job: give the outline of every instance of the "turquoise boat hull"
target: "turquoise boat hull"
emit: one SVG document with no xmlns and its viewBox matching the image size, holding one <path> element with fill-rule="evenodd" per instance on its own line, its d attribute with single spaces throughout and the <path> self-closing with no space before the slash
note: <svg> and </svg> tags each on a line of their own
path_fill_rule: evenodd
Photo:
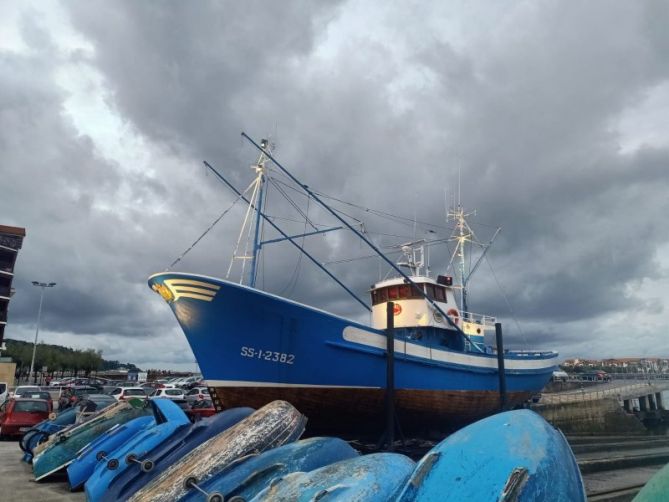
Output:
<svg viewBox="0 0 669 502">
<path fill-rule="evenodd" d="M 130 400 L 125 402 L 121 402 L 108 408 L 102 413 L 89 421 L 62 432 L 54 435 L 46 443 L 36 446 L 35 451 L 39 448 L 39 453 L 35 453 L 33 460 L 33 472 L 36 480 L 40 480 L 51 474 L 56 472 L 70 464 L 74 460 L 81 449 L 113 427 L 139 417 L 151 414 L 150 408 L 145 407 L 144 402 L 139 400 Z"/>
<path fill-rule="evenodd" d="M 178 430 L 190 426 L 190 421 L 187 416 L 179 406 L 170 400 L 166 399 L 150 400 L 150 404 L 156 418 L 156 425 L 145 430 L 136 435 L 129 441 L 109 454 L 108 460 L 97 465 L 85 484 L 86 495 L 89 502 L 100 500 L 109 485 L 116 477 L 121 475 L 124 471 L 133 467 L 139 468 L 139 464 L 130 460 L 131 457 L 139 461 L 145 458 L 147 453 L 162 443 L 169 440 Z"/>
<path fill-rule="evenodd" d="M 583 484 L 576 460 L 564 436 L 539 415 L 529 410 L 518 410 L 498 414 L 479 421 L 448 437 L 423 457 L 398 498 L 398 502 L 434 502 L 444 500 L 444 494 L 448 494 L 449 500 L 467 501 L 508 500 L 524 502 L 549 500 L 553 502 L 578 502 L 586 500 Z"/>
<path fill-rule="evenodd" d="M 650 479 L 633 500 L 632 502 L 666 502 L 669 498 L 669 464 L 668 464 L 658 472 Z"/>
<path fill-rule="evenodd" d="M 342 461 L 306 473 L 300 472 L 289 474 L 282 478 L 276 478 L 262 491 L 251 500 L 255 502 L 308 502 L 319 500 L 330 502 L 387 502 L 391 500 L 413 472 L 416 463 L 404 455 L 393 453 L 376 453 Z"/>
<path fill-rule="evenodd" d="M 293 472 L 308 472 L 347 459 L 358 457 L 359 453 L 346 442 L 338 438 L 322 437 L 317 437 L 290 443 L 255 456 L 245 459 L 238 464 L 234 465 L 199 485 L 201 489 L 208 493 L 210 499 L 219 500 L 227 500 L 233 497 L 240 497 L 245 500 L 250 500 L 266 487 L 273 479 L 285 476 Z M 202 502 L 202 493 L 193 489 L 181 499 L 181 502 Z"/>
<path fill-rule="evenodd" d="M 80 451 L 76 458 L 67 468 L 67 472 L 71 490 L 79 489 L 91 475 L 100 462 L 104 462 L 106 457 L 124 443 L 143 430 L 156 424 L 154 416 L 142 416 L 134 419 L 124 424 L 120 424 L 114 427 L 96 439 Z"/>
</svg>

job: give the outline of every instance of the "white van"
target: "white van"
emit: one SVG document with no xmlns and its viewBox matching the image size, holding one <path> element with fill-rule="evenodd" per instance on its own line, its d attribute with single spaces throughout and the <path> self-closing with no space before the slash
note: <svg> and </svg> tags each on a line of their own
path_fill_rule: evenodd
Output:
<svg viewBox="0 0 669 502">
<path fill-rule="evenodd" d="M 559 370 L 558 371 L 554 371 L 552 375 L 552 381 L 556 382 L 557 381 L 561 381 L 565 382 L 567 381 L 569 377 L 567 373 L 563 371 Z"/>
</svg>

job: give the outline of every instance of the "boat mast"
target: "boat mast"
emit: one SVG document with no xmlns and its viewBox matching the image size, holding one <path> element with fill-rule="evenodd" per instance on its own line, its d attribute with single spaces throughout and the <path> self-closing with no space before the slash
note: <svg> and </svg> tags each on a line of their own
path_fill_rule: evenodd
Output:
<svg viewBox="0 0 669 502">
<path fill-rule="evenodd" d="M 458 262 L 458 273 L 460 278 L 461 296 L 461 311 L 467 312 L 467 295 L 466 282 L 467 284 L 465 253 L 465 247 L 467 243 L 472 241 L 472 232 L 465 218 L 476 212 L 465 213 L 459 201 L 457 206 L 448 210 L 448 220 L 455 220 L 455 229 L 449 241 L 455 241 L 456 245 L 451 261 L 456 258 Z"/>
<path fill-rule="evenodd" d="M 264 192 L 264 188 L 266 177 L 266 163 L 268 158 L 262 150 L 255 166 L 251 166 L 256 170 L 258 183 L 259 187 L 257 201 L 255 201 L 256 215 L 252 257 L 251 262 L 251 268 L 248 283 L 250 287 L 255 287 L 257 272 L 257 268 L 258 258 L 261 247 L 260 238 L 261 216 L 262 207 Z M 263 149 L 271 153 L 272 146 L 267 139 L 262 139 L 261 142 Z"/>
</svg>

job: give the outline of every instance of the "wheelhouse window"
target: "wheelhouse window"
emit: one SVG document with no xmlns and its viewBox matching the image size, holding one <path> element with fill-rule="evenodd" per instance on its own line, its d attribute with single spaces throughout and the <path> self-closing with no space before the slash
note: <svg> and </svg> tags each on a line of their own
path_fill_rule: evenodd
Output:
<svg viewBox="0 0 669 502">
<path fill-rule="evenodd" d="M 422 299 L 426 293 L 430 299 L 442 302 L 446 302 L 446 289 L 440 286 L 425 283 L 414 286 L 406 284 L 395 285 L 377 289 L 371 292 L 372 300 L 372 304 L 376 305 L 390 301 L 409 299 Z"/>
</svg>

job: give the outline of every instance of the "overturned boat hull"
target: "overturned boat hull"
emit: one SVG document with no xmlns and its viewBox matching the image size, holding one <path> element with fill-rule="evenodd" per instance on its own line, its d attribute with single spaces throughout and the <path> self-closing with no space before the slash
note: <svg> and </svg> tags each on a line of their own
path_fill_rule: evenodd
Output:
<svg viewBox="0 0 669 502">
<path fill-rule="evenodd" d="M 209 500 L 229 500 L 236 496 L 244 500 L 250 500 L 269 485 L 270 481 L 276 478 L 285 476 L 294 472 L 309 472 L 343 460 L 358 457 L 359 453 L 344 441 L 338 438 L 326 437 L 305 439 L 278 447 L 256 456 L 251 457 L 219 473 L 198 486 L 202 491 L 208 493 Z M 202 498 L 202 492 L 192 489 L 180 502 L 200 502 Z"/>
<path fill-rule="evenodd" d="M 435 502 L 444 500 L 444 494 L 448 494 L 449 500 L 490 500 L 528 502 L 543 500 L 559 502 L 585 502 L 586 498 L 579 468 L 565 437 L 539 415 L 529 410 L 519 410 L 497 414 L 475 423 L 450 436 L 435 447 L 422 458 L 396 502 Z"/>
<path fill-rule="evenodd" d="M 177 500 L 189 491 L 189 482 L 200 483 L 215 475 L 227 467 L 233 462 L 249 454 L 256 454 L 296 440 L 302 435 L 307 419 L 291 405 L 283 401 L 275 401 L 260 409 L 234 426 L 207 441 L 173 464 L 159 476 L 129 499 L 133 502 L 153 502 L 157 500 Z"/>
<path fill-rule="evenodd" d="M 256 410 L 249 408 L 235 408 L 227 410 L 178 430 L 170 437 L 138 459 L 143 462 L 150 461 L 152 466 L 151 470 L 142 469 L 141 465 L 135 465 L 116 475 L 109 483 L 104 490 L 87 486 L 88 500 L 92 502 L 98 500 L 91 495 L 102 491 L 100 502 L 117 502 L 125 500 L 152 480 L 159 476 L 161 472 L 203 443 L 231 427 L 247 417 Z"/>
</svg>

